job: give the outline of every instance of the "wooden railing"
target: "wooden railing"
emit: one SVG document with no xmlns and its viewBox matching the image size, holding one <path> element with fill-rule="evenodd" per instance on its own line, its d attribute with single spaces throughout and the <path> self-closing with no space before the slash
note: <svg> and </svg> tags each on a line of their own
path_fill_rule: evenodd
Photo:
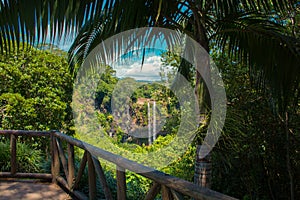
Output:
<svg viewBox="0 0 300 200">
<path fill-rule="evenodd" d="M 153 184 L 144 198 L 146 200 L 152 200 L 161 192 L 162 200 L 179 199 L 184 199 L 184 197 L 189 197 L 196 200 L 209 199 L 222 199 L 230 200 L 234 198 L 225 195 L 209 189 L 200 187 L 192 183 L 164 173 L 140 164 L 104 150 L 93 146 L 82 141 L 73 138 L 57 131 L 22 131 L 0 130 L 0 135 L 8 135 L 10 139 L 11 167 L 11 172 L 0 172 L 0 178 L 27 178 L 44 179 L 63 186 L 74 198 L 81 199 L 96 199 L 96 178 L 98 177 L 107 200 L 112 200 L 113 196 L 106 180 L 102 166 L 98 158 L 101 158 L 115 164 L 116 166 L 117 188 L 117 200 L 126 200 L 126 171 L 134 172 L 152 180 Z M 51 174 L 35 173 L 24 173 L 18 172 L 16 154 L 17 151 L 16 144 L 18 136 L 43 137 L 50 137 L 51 161 Z M 88 180 L 89 192 L 88 196 L 79 191 L 79 184 L 87 164 L 88 171 Z M 80 163 L 79 169 L 75 173 L 74 156 L 74 147 L 78 147 L 84 150 L 84 153 Z M 63 141 L 67 145 L 62 145 Z M 59 171 L 62 167 L 62 172 Z M 65 150 L 67 153 L 65 156 Z"/>
</svg>

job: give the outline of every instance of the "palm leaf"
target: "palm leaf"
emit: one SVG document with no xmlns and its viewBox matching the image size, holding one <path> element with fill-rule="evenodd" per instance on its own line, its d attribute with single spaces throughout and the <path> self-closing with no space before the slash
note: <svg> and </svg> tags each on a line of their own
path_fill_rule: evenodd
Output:
<svg viewBox="0 0 300 200">
<path fill-rule="evenodd" d="M 101 16 L 97 18 L 91 19 L 87 21 L 87 22 L 81 29 L 69 51 L 69 61 L 71 65 L 71 69 L 73 73 L 76 73 L 76 69 L 73 68 L 77 64 L 81 65 L 86 57 L 95 47 L 108 38 L 122 32 L 132 29 L 153 26 L 161 26 L 168 27 L 167 22 L 164 18 L 165 11 L 170 2 L 173 2 L 173 4 L 168 10 L 169 15 L 173 15 L 170 13 L 177 9 L 176 1 L 171 1 L 167 4 L 163 1 L 141 1 L 123 0 L 121 1 L 116 1 L 113 8 L 109 12 L 103 11 Z M 154 43 L 156 34 L 151 35 L 150 31 L 146 37 L 150 40 L 146 42 L 145 38 L 138 37 L 134 40 L 138 40 L 145 45 L 150 42 Z M 166 40 L 170 41 L 166 43 L 171 43 L 172 38 L 166 37 Z"/>
<path fill-rule="evenodd" d="M 243 0 L 238 1 L 234 0 L 209 0 L 193 1 L 189 0 L 181 1 L 176 0 L 166 1 L 157 0 L 153 1 L 147 0 L 143 1 L 129 0 L 104 1 L 98 0 L 67 0 L 63 1 L 57 0 L 22 0 L 18 1 L 10 0 L 2 0 L 0 4 L 0 16 L 1 50 L 13 47 L 6 41 L 11 40 L 18 44 L 25 42 L 31 44 L 45 42 L 46 37 L 49 33 L 52 42 L 56 39 L 61 39 L 66 37 L 70 34 L 76 33 L 81 26 L 90 19 L 97 19 L 100 14 L 104 12 L 112 17 L 116 23 L 111 26 L 107 26 L 109 30 L 128 30 L 128 27 L 141 27 L 141 25 L 154 26 L 161 26 L 173 20 L 178 22 L 180 18 L 188 18 L 189 14 L 184 11 L 193 9 L 205 15 L 208 10 L 213 10 L 220 16 L 234 12 L 240 9 L 248 11 L 258 9 L 262 11 L 273 9 L 276 11 L 285 11 L 298 1 L 292 0 L 259 0 L 257 1 Z M 123 24 L 119 23 L 118 18 L 122 18 Z M 165 17 L 171 17 L 167 21 Z"/>
<path fill-rule="evenodd" d="M 16 42 L 18 45 L 25 42 L 29 44 L 34 45 L 41 42 L 45 42 L 48 33 L 52 42 L 56 39 L 62 39 L 77 31 L 88 18 L 93 18 L 105 8 L 108 12 L 112 5 L 111 1 L 100 1 L 80 0 L 82 1 L 72 0 L 61 1 L 59 0 L 46 0 L 42 1 L 38 0 L 22 0 L 18 1 L 10 0 L 3 0 L 0 4 L 0 41 L 1 45 L 0 48 L 2 51 L 6 48 L 11 48 L 13 47 L 9 41 Z"/>
</svg>

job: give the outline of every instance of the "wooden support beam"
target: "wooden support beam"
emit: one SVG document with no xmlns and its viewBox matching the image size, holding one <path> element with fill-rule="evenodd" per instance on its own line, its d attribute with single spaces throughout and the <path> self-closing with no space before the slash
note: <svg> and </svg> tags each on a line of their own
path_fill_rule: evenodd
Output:
<svg viewBox="0 0 300 200">
<path fill-rule="evenodd" d="M 10 145 L 11 161 L 11 173 L 12 175 L 16 173 L 17 171 L 17 162 L 16 158 L 17 150 L 16 144 L 17 136 L 13 135 L 12 133 L 10 136 Z"/>
<path fill-rule="evenodd" d="M 116 172 L 117 182 L 117 199 L 120 200 L 126 200 L 126 176 L 125 169 L 121 167 L 119 167 L 117 166 Z"/>
<path fill-rule="evenodd" d="M 170 190 L 167 186 L 162 185 L 162 199 L 165 200 L 172 200 L 172 198 Z"/>
<path fill-rule="evenodd" d="M 68 173 L 69 175 L 68 170 L 68 166 L 67 161 L 65 156 L 64 151 L 62 147 L 62 145 L 59 139 L 57 137 L 56 139 L 56 143 L 59 155 L 63 168 L 65 175 L 67 179 L 69 178 Z"/>
<path fill-rule="evenodd" d="M 171 189 L 172 190 L 170 190 L 174 200 L 184 200 L 184 198 L 181 194 L 176 191 Z"/>
<path fill-rule="evenodd" d="M 72 144 L 68 143 L 68 173 L 69 171 L 68 178 L 68 182 L 69 188 L 72 188 L 72 186 L 74 182 L 75 174 L 74 153 L 74 146 Z"/>
<path fill-rule="evenodd" d="M 72 193 L 73 193 L 76 198 L 77 196 L 77 199 L 82 200 L 89 200 L 89 198 L 83 193 L 79 191 L 72 191 Z"/>
<path fill-rule="evenodd" d="M 73 185 L 73 190 L 74 190 L 78 189 L 79 183 L 84 172 L 85 167 L 87 162 L 87 151 L 85 151 L 83 157 L 82 157 L 80 165 L 77 176 L 75 179 L 74 186 Z"/>
<path fill-rule="evenodd" d="M 75 196 L 76 198 L 74 199 L 87 200 L 89 199 L 86 195 L 79 191 L 71 191 L 68 185 L 68 184 L 64 178 L 60 176 L 59 176 L 55 179 L 57 179 L 57 181 L 61 186 L 64 190 L 68 191 L 68 194 L 71 195 Z"/>
<path fill-rule="evenodd" d="M 108 186 L 104 172 L 100 163 L 98 159 L 93 156 L 92 157 L 92 158 L 96 172 L 99 178 L 101 186 L 102 186 L 105 196 L 106 200 L 113 200 L 113 198 L 110 190 Z"/>
<path fill-rule="evenodd" d="M 89 190 L 89 199 L 91 200 L 95 200 L 96 198 L 96 179 L 95 168 L 93 163 L 92 156 L 88 151 L 87 153 L 88 169 L 88 174 Z"/>
</svg>

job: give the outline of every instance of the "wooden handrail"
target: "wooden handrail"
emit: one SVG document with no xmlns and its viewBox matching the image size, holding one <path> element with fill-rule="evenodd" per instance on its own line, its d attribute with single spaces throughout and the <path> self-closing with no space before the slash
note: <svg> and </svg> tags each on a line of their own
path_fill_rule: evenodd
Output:
<svg viewBox="0 0 300 200">
<path fill-rule="evenodd" d="M 51 132 L 52 131 L 36 131 L 20 130 L 0 130 L 0 135 L 7 135 L 24 136 L 35 136 L 39 137 L 44 136 L 50 136 Z"/>
<path fill-rule="evenodd" d="M 126 199 L 126 180 L 125 171 L 127 170 L 141 175 L 153 181 L 153 185 L 144 199 L 154 199 L 161 189 L 162 199 L 178 199 L 183 195 L 196 199 L 219 199 L 230 200 L 235 198 L 233 198 L 223 194 L 206 188 L 202 188 L 195 184 L 176 177 L 172 176 L 117 155 L 84 142 L 57 131 L 24 131 L 0 130 L 0 135 L 10 135 L 11 145 L 11 172 L 9 173 L 0 172 L 0 177 L 18 177 L 16 166 L 16 160 L 15 156 L 16 150 L 16 140 L 18 136 L 43 136 L 50 137 L 51 154 L 52 158 L 51 163 L 51 175 L 43 175 L 49 179 L 50 177 L 54 183 L 59 183 L 79 199 L 87 199 L 86 196 L 78 191 L 78 186 L 84 170 L 88 163 L 89 183 L 89 199 L 96 199 L 96 175 L 98 176 L 105 195 L 106 199 L 111 199 L 113 198 L 110 191 L 101 165 L 98 158 L 101 158 L 115 164 L 116 165 L 117 183 L 117 198 L 120 200 Z M 74 167 L 74 146 L 81 148 L 85 151 L 76 178 Z M 61 142 L 65 141 L 67 145 L 67 159 L 66 157 Z M 65 179 L 60 174 L 60 167 L 61 163 Z M 31 174 L 31 178 L 37 178 L 38 175 Z"/>
</svg>

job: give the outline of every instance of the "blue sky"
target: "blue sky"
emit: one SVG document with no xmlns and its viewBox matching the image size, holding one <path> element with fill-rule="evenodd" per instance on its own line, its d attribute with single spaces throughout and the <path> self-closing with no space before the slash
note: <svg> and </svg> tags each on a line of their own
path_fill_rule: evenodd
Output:
<svg viewBox="0 0 300 200">
<path fill-rule="evenodd" d="M 161 81 L 160 73 L 161 69 L 161 53 L 165 48 L 165 44 L 158 43 L 152 48 L 145 48 L 145 56 L 143 66 L 142 65 L 142 61 L 143 51 L 142 49 L 138 49 L 122 56 L 110 65 L 116 70 L 116 76 L 119 78 L 124 78 L 129 77 L 133 78 L 138 81 Z M 54 44 L 64 51 L 68 51 L 74 39 L 70 38 L 66 40 L 56 41 L 55 40 Z M 49 37 L 46 41 L 50 43 Z"/>
<path fill-rule="evenodd" d="M 160 58 L 161 50 L 159 49 L 152 48 L 146 50 L 145 55 L 144 62 L 142 66 L 142 57 L 143 55 L 142 50 L 137 50 L 136 52 L 132 52 L 128 53 L 131 55 L 122 55 L 121 58 L 117 59 L 116 62 L 112 63 L 112 67 L 116 70 L 116 73 L 117 77 L 122 78 L 130 77 L 135 79 L 139 81 L 160 81 L 161 79 L 159 72 L 160 72 L 161 62 L 161 56 Z"/>
<path fill-rule="evenodd" d="M 142 65 L 142 56 L 143 54 L 141 49 L 134 51 L 122 56 L 110 65 L 116 70 L 116 76 L 119 78 L 124 78 L 129 77 L 133 78 L 138 81 L 161 81 L 160 73 L 161 61 L 161 56 L 162 50 L 154 48 L 148 48 L 145 52 L 145 56 L 143 66 Z M 73 41 L 69 39 L 70 40 L 55 42 L 54 44 L 64 51 L 68 51 Z"/>
</svg>

